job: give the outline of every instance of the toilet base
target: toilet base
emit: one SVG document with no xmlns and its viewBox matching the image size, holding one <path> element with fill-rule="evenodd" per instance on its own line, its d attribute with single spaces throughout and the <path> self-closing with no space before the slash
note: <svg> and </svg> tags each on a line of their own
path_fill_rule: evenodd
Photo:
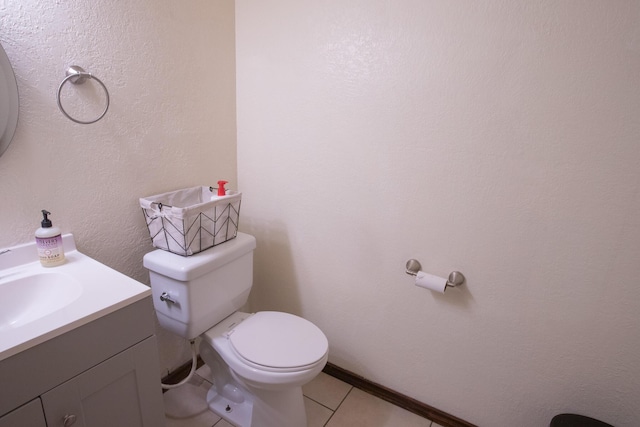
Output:
<svg viewBox="0 0 640 427">
<path fill-rule="evenodd" d="M 213 380 L 213 384 L 207 394 L 207 404 L 212 411 L 237 427 L 307 427 L 307 422 L 302 387 L 294 384 L 284 388 L 280 385 L 262 385 L 262 387 L 255 387 L 248 384 L 236 375 L 223 360 L 219 353 L 203 340 L 200 346 L 200 355 L 211 370 Z"/>
<path fill-rule="evenodd" d="M 209 409 L 233 425 L 240 427 L 307 427 L 307 421 L 302 391 L 301 387 L 278 391 L 268 390 L 255 390 L 250 400 L 247 395 L 242 402 L 235 402 L 219 395 L 215 385 L 209 389 L 206 397 Z"/>
<path fill-rule="evenodd" d="M 251 426 L 252 402 L 247 400 L 237 403 L 224 398 L 218 394 L 215 386 L 212 386 L 207 393 L 206 400 L 210 410 L 218 415 L 233 425 L 242 426 Z"/>
</svg>

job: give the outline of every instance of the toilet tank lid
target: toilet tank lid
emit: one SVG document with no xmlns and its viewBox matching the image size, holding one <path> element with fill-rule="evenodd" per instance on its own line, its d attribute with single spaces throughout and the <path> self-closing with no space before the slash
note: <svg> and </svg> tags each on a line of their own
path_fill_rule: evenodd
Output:
<svg viewBox="0 0 640 427">
<path fill-rule="evenodd" d="M 159 274 L 181 281 L 187 281 L 195 279 L 236 259 L 252 251 L 256 248 L 256 240 L 254 236 L 247 234 L 238 232 L 236 238 L 227 241 L 221 244 L 191 256 L 186 257 L 175 254 L 159 249 L 146 254 L 143 259 L 143 263 L 144 267 Z"/>
</svg>

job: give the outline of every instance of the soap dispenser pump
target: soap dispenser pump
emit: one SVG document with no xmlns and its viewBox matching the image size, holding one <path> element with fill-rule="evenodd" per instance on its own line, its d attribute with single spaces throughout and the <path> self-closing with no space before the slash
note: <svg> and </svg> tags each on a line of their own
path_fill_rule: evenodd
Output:
<svg viewBox="0 0 640 427">
<path fill-rule="evenodd" d="M 41 264 L 45 267 L 51 267 L 63 264 L 65 260 L 62 237 L 60 229 L 58 227 L 54 227 L 51 221 L 48 217 L 51 213 L 42 209 L 43 219 L 41 222 L 41 227 L 36 230 L 35 234 L 38 253 Z"/>
</svg>

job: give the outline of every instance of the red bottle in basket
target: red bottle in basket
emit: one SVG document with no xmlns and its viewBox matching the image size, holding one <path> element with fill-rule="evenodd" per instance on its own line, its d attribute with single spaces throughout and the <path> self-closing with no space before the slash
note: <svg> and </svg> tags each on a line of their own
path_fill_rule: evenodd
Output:
<svg viewBox="0 0 640 427">
<path fill-rule="evenodd" d="M 226 194 L 226 190 L 224 186 L 229 182 L 227 181 L 221 180 L 219 181 L 218 182 L 218 190 L 217 195 L 220 196 L 225 196 Z"/>
</svg>

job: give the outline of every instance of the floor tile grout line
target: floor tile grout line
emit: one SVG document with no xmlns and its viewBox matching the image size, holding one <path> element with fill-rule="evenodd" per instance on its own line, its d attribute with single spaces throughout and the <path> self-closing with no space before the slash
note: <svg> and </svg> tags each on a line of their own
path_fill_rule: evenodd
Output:
<svg viewBox="0 0 640 427">
<path fill-rule="evenodd" d="M 330 411 L 335 412 L 335 410 L 316 400 L 306 395 L 302 395 L 306 398 L 323 407 L 330 410 Z"/>
<path fill-rule="evenodd" d="M 340 402 L 337 406 L 335 411 L 333 412 L 337 411 L 344 402 L 348 396 L 352 391 L 354 388 L 355 387 L 351 386 L 348 391 Z"/>
<path fill-rule="evenodd" d="M 354 388 L 352 385 L 349 390 L 337 406 L 335 410 L 332 410 L 332 413 L 328 420 L 327 420 L 323 426 L 324 427 L 326 427 L 333 417 L 335 415 L 349 395 L 353 390 Z"/>
</svg>

